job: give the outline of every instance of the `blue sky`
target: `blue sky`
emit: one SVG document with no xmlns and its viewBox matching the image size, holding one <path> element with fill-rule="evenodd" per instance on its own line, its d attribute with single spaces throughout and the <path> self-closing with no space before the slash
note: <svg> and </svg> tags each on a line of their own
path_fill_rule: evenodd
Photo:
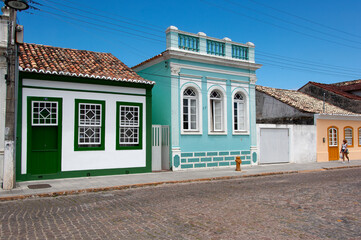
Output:
<svg viewBox="0 0 361 240">
<path fill-rule="evenodd" d="M 35 0 L 31 5 L 41 10 L 29 9 L 18 14 L 18 23 L 24 25 L 25 31 L 24 38 L 26 42 L 62 47 L 112 53 L 130 67 L 135 65 L 165 50 L 165 31 L 168 26 L 173 25 L 184 31 L 195 33 L 204 32 L 209 36 L 219 38 L 228 37 L 237 42 L 245 43 L 250 41 L 256 45 L 256 62 L 264 65 L 257 71 L 258 85 L 290 89 L 298 89 L 309 81 L 328 83 L 361 79 L 361 13 L 361 0 L 355 0 L 229 0 L 194 0 L 172 1 L 155 0 L 149 1 L 110 0 L 106 1 L 84 0 Z"/>
</svg>

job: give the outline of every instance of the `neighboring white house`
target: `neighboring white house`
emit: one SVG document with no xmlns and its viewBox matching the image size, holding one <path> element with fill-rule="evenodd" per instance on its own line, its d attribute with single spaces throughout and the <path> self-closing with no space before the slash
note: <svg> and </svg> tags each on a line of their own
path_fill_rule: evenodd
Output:
<svg viewBox="0 0 361 240">
<path fill-rule="evenodd" d="M 331 115 L 335 114 L 354 115 L 353 113 L 328 103 L 324 103 L 318 99 L 301 92 L 293 90 L 279 89 L 261 86 L 256 86 L 256 109 L 258 144 L 260 151 L 259 164 L 274 163 L 299 163 L 316 162 L 317 156 L 317 144 L 320 139 L 317 138 L 317 128 L 320 128 L 316 123 L 315 118 L 315 114 Z"/>
</svg>

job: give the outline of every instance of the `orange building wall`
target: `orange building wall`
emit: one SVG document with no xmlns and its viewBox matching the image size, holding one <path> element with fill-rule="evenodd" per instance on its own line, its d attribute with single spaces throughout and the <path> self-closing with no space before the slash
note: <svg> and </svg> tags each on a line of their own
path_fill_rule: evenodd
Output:
<svg viewBox="0 0 361 240">
<path fill-rule="evenodd" d="M 344 127 L 353 127 L 353 147 L 348 146 L 349 152 L 349 156 L 350 160 L 361 160 L 361 145 L 359 145 L 359 128 L 361 128 L 361 120 L 341 120 L 321 119 L 317 119 L 316 121 L 317 141 L 316 139 L 317 145 L 317 162 L 324 162 L 329 161 L 328 148 L 328 128 L 332 126 L 338 128 L 338 151 L 340 151 L 342 142 L 344 138 Z M 324 137 L 325 141 L 322 141 Z"/>
</svg>

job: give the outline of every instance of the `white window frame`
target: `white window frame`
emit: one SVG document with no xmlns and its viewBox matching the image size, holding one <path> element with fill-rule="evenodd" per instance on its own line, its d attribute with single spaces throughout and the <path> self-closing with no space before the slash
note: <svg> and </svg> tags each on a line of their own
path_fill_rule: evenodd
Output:
<svg viewBox="0 0 361 240">
<path fill-rule="evenodd" d="M 248 94 L 242 89 L 238 88 L 234 90 L 232 96 L 232 124 L 233 134 L 236 135 L 249 135 L 249 110 L 248 112 L 249 107 Z M 235 129 L 235 125 L 234 118 L 235 120 L 234 114 L 235 110 L 234 107 L 234 103 L 236 102 L 234 98 L 237 93 L 242 95 L 243 99 L 244 111 L 243 109 L 244 117 L 244 129 Z"/>
<path fill-rule="evenodd" d="M 58 102 L 56 101 L 32 101 L 31 108 L 31 120 L 32 126 L 57 126 L 58 124 Z M 45 123 L 40 123 L 40 115 L 38 119 L 38 123 L 34 123 L 35 121 L 34 116 L 34 112 L 35 104 L 51 104 L 51 105 L 55 104 L 56 113 L 52 113 L 45 105 L 43 109 L 38 111 L 38 114 L 46 108 L 49 113 L 49 115 L 55 114 L 55 122 L 50 122 L 51 123 L 43 122 Z M 50 106 L 50 108 L 53 108 L 53 106 Z M 49 117 L 51 118 L 51 116 Z M 51 119 L 49 120 L 51 121 Z"/>
<path fill-rule="evenodd" d="M 208 102 L 208 134 L 211 135 L 227 135 L 227 100 L 225 92 L 221 87 L 217 86 L 212 86 L 209 90 L 207 94 Z M 212 112 L 212 108 L 213 110 L 215 106 L 215 99 L 211 99 L 211 94 L 213 91 L 217 91 L 221 95 L 221 99 L 219 100 L 221 103 L 221 129 L 217 130 L 215 130 L 215 126 L 214 115 Z"/>
<path fill-rule="evenodd" d="M 344 136 L 345 134 L 344 138 L 347 140 L 347 144 L 349 147 L 353 147 L 353 128 L 349 127 L 345 127 L 344 130 Z M 349 133 L 351 133 L 351 137 L 349 134 Z M 348 133 L 347 132 L 347 131 L 351 131 Z M 347 133 L 347 137 L 346 135 Z"/>
<path fill-rule="evenodd" d="M 192 83 L 189 83 L 184 85 L 181 89 L 180 94 L 180 109 L 181 107 L 180 116 L 181 134 L 187 135 L 201 135 L 202 133 L 202 111 L 200 111 L 202 105 L 202 101 L 201 92 L 199 88 L 196 84 Z M 183 106 L 184 108 L 183 101 L 185 99 L 195 99 L 196 101 L 196 129 L 184 129 L 184 117 Z M 190 88 L 194 91 L 196 95 L 195 98 L 187 97 L 184 96 L 184 91 L 189 88 Z M 190 113 L 190 109 L 189 107 L 189 111 Z"/>
<path fill-rule="evenodd" d="M 332 127 L 328 129 L 328 143 L 329 147 L 337 147 L 338 145 L 338 129 L 334 127 Z M 333 130 L 332 131 L 332 132 L 329 131 Z"/>
</svg>

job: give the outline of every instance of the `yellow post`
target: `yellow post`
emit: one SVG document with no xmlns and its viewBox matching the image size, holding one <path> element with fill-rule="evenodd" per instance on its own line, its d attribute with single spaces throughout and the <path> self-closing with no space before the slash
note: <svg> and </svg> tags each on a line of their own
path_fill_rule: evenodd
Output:
<svg viewBox="0 0 361 240">
<path fill-rule="evenodd" d="M 241 166 L 240 166 L 242 162 L 240 156 L 237 156 L 235 162 L 236 160 L 236 171 L 241 171 Z"/>
</svg>

